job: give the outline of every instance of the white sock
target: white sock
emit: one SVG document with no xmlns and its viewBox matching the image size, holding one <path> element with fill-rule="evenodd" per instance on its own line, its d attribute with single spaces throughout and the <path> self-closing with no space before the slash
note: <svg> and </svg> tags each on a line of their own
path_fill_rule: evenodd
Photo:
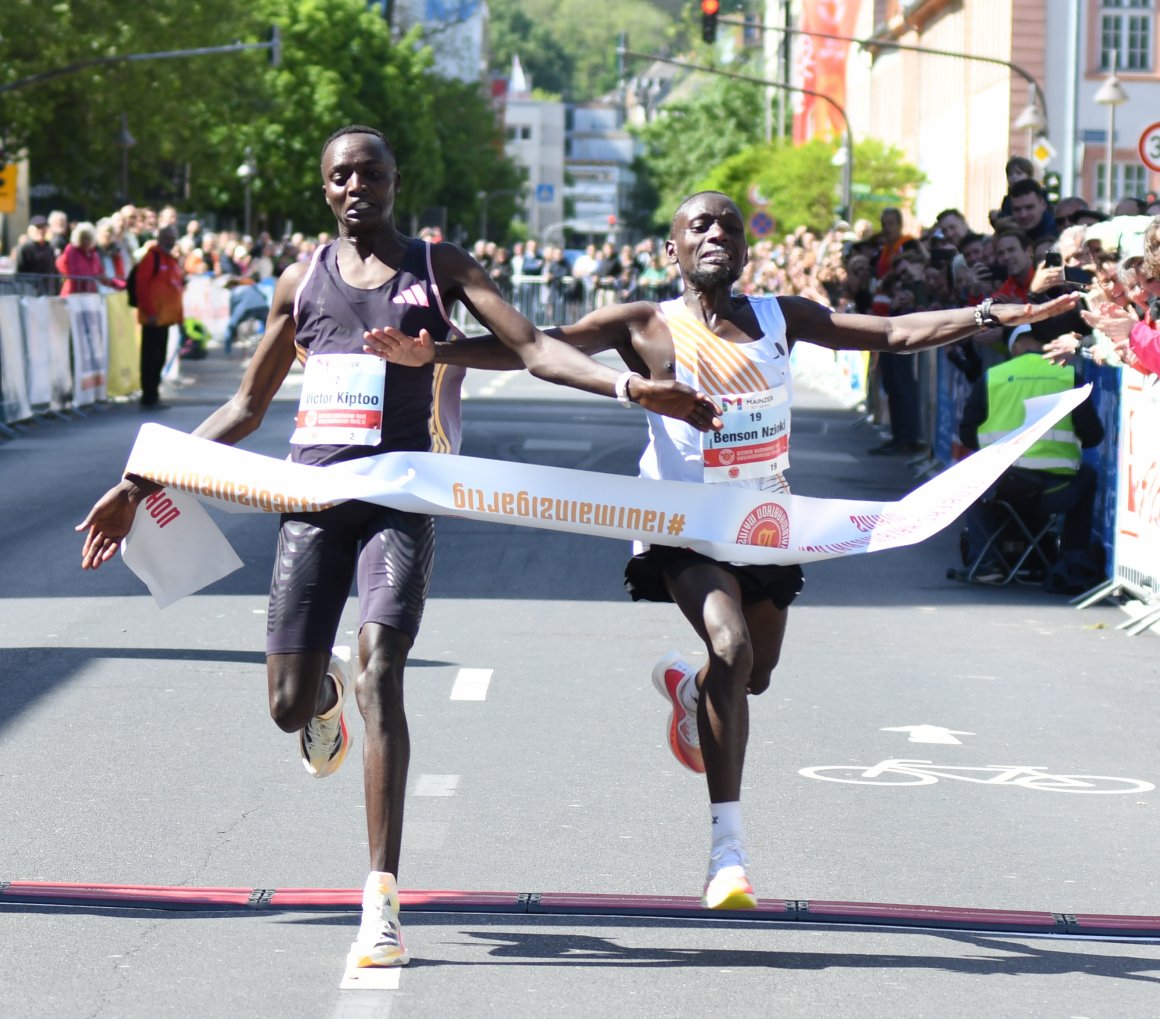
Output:
<svg viewBox="0 0 1160 1019">
<path fill-rule="evenodd" d="M 712 844 L 714 849 L 731 840 L 744 842 L 745 832 L 741 816 L 741 807 L 739 801 L 710 803 L 712 823 Z"/>
</svg>

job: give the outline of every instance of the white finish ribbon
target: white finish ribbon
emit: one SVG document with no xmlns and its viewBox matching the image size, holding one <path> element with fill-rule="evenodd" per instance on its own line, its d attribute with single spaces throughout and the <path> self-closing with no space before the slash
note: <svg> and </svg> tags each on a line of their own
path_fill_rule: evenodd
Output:
<svg viewBox="0 0 1160 1019">
<path fill-rule="evenodd" d="M 223 563 L 208 569 L 209 530 L 225 541 L 207 515 L 196 523 L 197 537 L 179 536 L 178 520 L 196 500 L 235 511 L 313 511 L 353 498 L 414 512 L 462 517 L 691 548 L 719 560 L 740 563 L 801 563 L 916 544 L 951 523 L 1042 435 L 1088 396 L 1090 386 L 1027 401 L 1026 424 L 895 502 L 824 499 L 788 494 L 772 495 L 746 488 L 651 480 L 559 468 L 432 453 L 394 452 L 323 467 L 293 464 L 201 439 L 154 424 L 142 425 L 125 471 L 164 485 L 169 503 L 159 518 L 138 512 L 153 525 L 135 528 L 124 558 L 160 601 L 182 596 L 231 571 Z"/>
</svg>

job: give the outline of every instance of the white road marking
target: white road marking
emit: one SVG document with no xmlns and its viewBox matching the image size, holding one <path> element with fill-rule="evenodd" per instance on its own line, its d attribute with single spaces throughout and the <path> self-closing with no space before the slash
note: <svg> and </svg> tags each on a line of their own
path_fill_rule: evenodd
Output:
<svg viewBox="0 0 1160 1019">
<path fill-rule="evenodd" d="M 390 967 L 346 968 L 340 987 L 341 990 L 379 991 L 393 991 L 399 988 L 400 978 L 403 967 Z M 365 1000 L 360 996 L 357 1000 L 350 1002 L 353 1007 L 345 1007 L 348 1003 L 344 1000 L 334 1012 L 332 1019 L 352 1019 L 357 1016 L 380 1016 L 386 1014 L 377 1008 L 370 1009 L 381 1001 L 389 1004 L 390 998 L 386 996 Z"/>
<path fill-rule="evenodd" d="M 944 744 L 961 745 L 962 742 L 955 737 L 961 735 L 977 735 L 972 732 L 953 730 L 938 726 L 923 724 L 924 725 L 905 726 L 886 728 L 879 730 L 887 732 L 904 732 L 909 733 L 909 742 L 928 744 Z"/>
<path fill-rule="evenodd" d="M 453 775 L 423 774 L 418 777 L 413 793 L 414 796 L 440 797 L 449 797 L 454 795 L 458 785 L 460 776 Z"/>
<path fill-rule="evenodd" d="M 469 701 L 484 701 L 493 672 L 493 669 L 469 668 L 459 669 L 450 694 L 450 700 Z"/>
<path fill-rule="evenodd" d="M 590 452 L 592 448 L 592 442 L 588 440 L 548 439 L 541 439 L 529 438 L 524 441 L 523 449 L 527 451 L 553 451 Z"/>
</svg>

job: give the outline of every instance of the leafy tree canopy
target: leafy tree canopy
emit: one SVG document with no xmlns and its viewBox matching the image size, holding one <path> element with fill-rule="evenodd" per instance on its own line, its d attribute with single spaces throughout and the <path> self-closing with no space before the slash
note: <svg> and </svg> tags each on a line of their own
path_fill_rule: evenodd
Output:
<svg viewBox="0 0 1160 1019">
<path fill-rule="evenodd" d="M 138 203 L 172 201 L 185 211 L 236 218 L 242 203 L 242 186 L 235 172 L 251 145 L 258 171 L 252 191 L 258 220 L 310 230 L 329 228 L 333 221 L 320 193 L 319 160 L 322 141 L 335 127 L 360 122 L 383 129 L 392 142 L 405 183 L 399 199 L 400 224 L 409 227 L 408 215 L 435 204 L 446 206 L 449 227 L 476 223 L 480 192 L 515 186 L 515 169 L 503 155 L 502 136 L 482 88 L 438 79 L 430 69 L 430 52 L 416 45 L 417 34 L 392 42 L 382 16 L 361 0 L 203 0 L 152 0 L 147 4 L 126 4 L 119 0 L 6 0 L 0 35 L 0 87 L 38 73 L 94 58 L 263 41 L 275 22 L 282 27 L 282 65 L 272 68 L 264 51 L 105 65 L 0 93 L 0 131 L 8 153 L 27 153 L 38 206 L 63 206 L 76 215 L 93 217 L 122 204 L 122 157 L 127 155 L 129 200 Z M 135 144 L 122 148 L 122 114 Z"/>
<path fill-rule="evenodd" d="M 760 144 L 746 149 L 729 158 L 699 179 L 693 190 L 706 189 L 719 190 L 736 200 L 746 220 L 761 207 L 774 219 L 777 232 L 784 234 L 803 224 L 817 230 L 828 228 L 836 217 L 840 203 L 841 168 L 833 165 L 834 146 L 828 142 L 812 141 L 796 148 L 788 144 Z M 874 138 L 855 143 L 853 178 L 855 189 L 854 218 L 868 218 L 877 223 L 879 213 L 886 204 L 903 205 L 926 178 L 917 168 L 905 161 L 901 151 Z M 754 196 L 766 201 L 761 205 L 753 203 Z"/>
<path fill-rule="evenodd" d="M 658 229 L 667 230 L 672 213 L 683 198 L 700 187 L 708 169 L 718 166 L 736 154 L 760 143 L 764 132 L 763 94 L 760 86 L 718 77 L 705 77 L 692 79 L 698 87 L 687 98 L 666 104 L 662 115 L 640 130 L 645 151 L 637 167 L 647 181 L 640 190 L 653 189 L 658 197 L 653 223 Z"/>
<path fill-rule="evenodd" d="M 687 37 L 688 4 L 679 0 L 494 0 L 489 0 L 490 67 L 494 74 L 508 75 L 515 53 L 535 86 L 562 95 L 567 102 L 594 99 L 615 89 L 618 84 L 615 49 L 618 33 L 627 32 L 630 48 L 655 53 Z"/>
</svg>

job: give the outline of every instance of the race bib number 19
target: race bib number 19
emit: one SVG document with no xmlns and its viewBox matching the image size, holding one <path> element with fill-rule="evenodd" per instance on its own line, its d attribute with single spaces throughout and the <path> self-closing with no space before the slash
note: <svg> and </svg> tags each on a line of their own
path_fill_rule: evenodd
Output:
<svg viewBox="0 0 1160 1019">
<path fill-rule="evenodd" d="M 319 354 L 308 357 L 304 368 L 302 388 L 295 430 L 290 441 L 294 444 L 377 445 L 381 437 L 383 402 L 385 387 L 385 361 L 375 355 L 355 354 Z"/>
<path fill-rule="evenodd" d="M 784 386 L 757 393 L 732 394 L 721 398 L 723 426 L 720 432 L 703 432 L 702 443 L 705 483 L 726 483 L 740 480 L 770 477 L 785 471 L 789 466 L 788 450 L 790 426 L 788 391 Z"/>
</svg>

